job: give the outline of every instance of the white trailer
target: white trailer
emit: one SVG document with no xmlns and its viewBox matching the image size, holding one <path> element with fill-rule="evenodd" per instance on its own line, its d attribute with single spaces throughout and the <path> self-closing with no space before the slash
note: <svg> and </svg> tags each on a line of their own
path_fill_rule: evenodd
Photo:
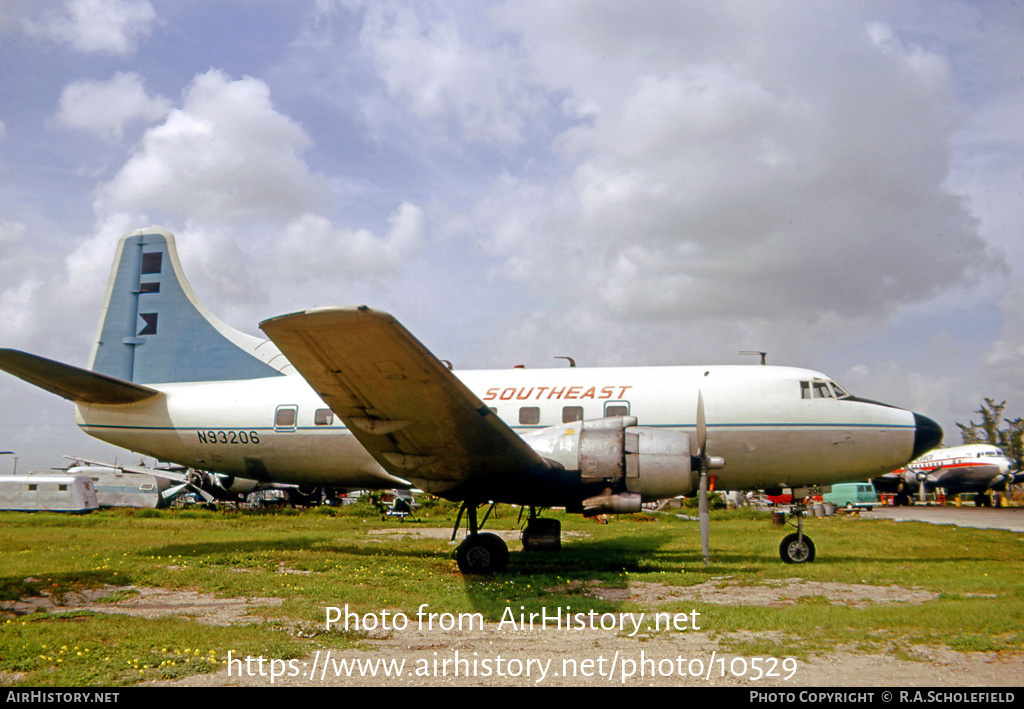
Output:
<svg viewBox="0 0 1024 709">
<path fill-rule="evenodd" d="M 52 473 L 37 472 L 23 475 L 0 476 L 0 510 L 23 511 L 48 511 L 78 513 L 86 513 L 99 508 L 95 487 L 89 476 Z"/>
</svg>

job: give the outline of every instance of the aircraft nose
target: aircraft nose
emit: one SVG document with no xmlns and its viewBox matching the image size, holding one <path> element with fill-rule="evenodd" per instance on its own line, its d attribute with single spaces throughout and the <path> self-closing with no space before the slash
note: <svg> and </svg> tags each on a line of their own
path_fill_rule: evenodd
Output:
<svg viewBox="0 0 1024 709">
<path fill-rule="evenodd" d="M 925 453 L 939 445 L 943 438 L 943 431 L 941 427 L 937 422 L 930 418 L 920 414 L 914 413 L 916 429 L 912 458 L 916 459 Z"/>
</svg>

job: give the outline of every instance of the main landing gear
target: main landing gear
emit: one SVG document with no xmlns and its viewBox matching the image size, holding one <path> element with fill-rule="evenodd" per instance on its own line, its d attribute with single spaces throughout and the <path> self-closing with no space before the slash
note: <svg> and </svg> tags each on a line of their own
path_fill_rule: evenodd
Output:
<svg viewBox="0 0 1024 709">
<path fill-rule="evenodd" d="M 477 521 L 477 503 L 466 501 L 461 507 L 454 526 L 452 540 L 454 541 L 459 529 L 463 513 L 467 513 L 469 532 L 465 540 L 456 549 L 456 559 L 459 570 L 464 574 L 487 574 L 503 571 L 508 567 L 509 553 L 506 543 L 496 534 L 479 532 L 494 507 L 493 502 L 481 522 Z M 530 506 L 529 518 L 522 534 L 524 551 L 560 551 L 560 521 L 555 519 L 537 517 L 536 507 Z"/>
<path fill-rule="evenodd" d="M 478 532 L 481 525 L 477 520 L 477 510 L 478 504 L 474 501 L 464 501 L 460 510 L 453 531 L 452 540 L 454 540 L 459 528 L 463 513 L 468 511 L 469 532 L 466 538 L 456 549 L 456 559 L 460 571 L 465 574 L 485 574 L 503 571 L 507 568 L 509 557 L 508 547 L 502 539 L 495 534 Z M 485 522 L 494 507 L 492 503 L 483 521 Z"/>
<path fill-rule="evenodd" d="M 800 504 L 791 508 L 789 514 L 796 517 L 796 525 L 784 519 L 782 524 L 788 523 L 796 527 L 797 531 L 786 536 L 780 544 L 780 557 L 785 563 L 794 564 L 809 563 L 814 561 L 815 555 L 815 547 L 810 537 L 803 534 L 802 525 L 802 520 L 808 509 L 806 505 Z"/>
</svg>

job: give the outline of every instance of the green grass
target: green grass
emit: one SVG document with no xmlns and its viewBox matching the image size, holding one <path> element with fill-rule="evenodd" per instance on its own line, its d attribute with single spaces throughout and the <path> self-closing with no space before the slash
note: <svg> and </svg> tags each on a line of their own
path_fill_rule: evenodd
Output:
<svg viewBox="0 0 1024 709">
<path fill-rule="evenodd" d="M 697 524 L 665 515 L 616 516 L 605 525 L 553 512 L 563 522 L 562 552 L 526 554 L 513 542 L 509 571 L 490 577 L 465 577 L 457 572 L 448 536 L 421 537 L 393 534 L 420 527 L 450 530 L 456 508 L 439 503 L 417 522 L 382 521 L 369 507 L 267 513 L 189 510 L 105 510 L 79 518 L 52 514 L 0 513 L 0 602 L 47 594 L 66 602 L 83 589 L 111 587 L 107 603 L 130 596 L 127 586 L 191 590 L 225 596 L 282 598 L 280 605 L 256 607 L 254 623 L 226 627 L 207 625 L 181 615 L 153 620 L 81 611 L 0 615 L 0 684 L 114 686 L 209 671 L 233 654 L 289 659 L 323 648 L 358 646 L 362 634 L 324 631 L 325 607 L 346 605 L 359 614 L 402 611 L 411 618 L 423 603 L 434 613 L 477 613 L 497 622 L 508 607 L 528 613 L 568 605 L 576 612 L 641 611 L 700 612 L 704 626 L 731 651 L 744 654 L 804 657 L 842 645 L 864 652 L 893 652 L 913 658 L 917 645 L 946 645 L 958 651 L 1020 650 L 1024 642 L 1024 537 L 1008 532 L 843 517 L 807 520 L 805 527 L 819 550 L 815 563 L 791 567 L 778 560 L 778 544 L 787 531 L 771 525 L 767 513 L 714 511 L 710 569 L 702 565 Z M 686 587 L 716 579 L 742 589 L 796 576 L 808 581 L 921 588 L 940 595 L 921 604 L 891 603 L 856 607 L 811 594 L 790 605 L 720 605 L 686 602 L 649 607 L 591 596 L 587 591 L 650 583 Z M 518 529 L 518 511 L 505 507 L 486 524 L 489 529 Z"/>
</svg>

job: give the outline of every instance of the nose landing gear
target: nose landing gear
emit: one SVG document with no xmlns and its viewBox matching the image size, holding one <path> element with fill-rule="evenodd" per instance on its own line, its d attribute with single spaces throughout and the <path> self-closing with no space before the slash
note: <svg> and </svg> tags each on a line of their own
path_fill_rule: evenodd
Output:
<svg viewBox="0 0 1024 709">
<path fill-rule="evenodd" d="M 797 532 L 785 536 L 780 545 L 780 557 L 785 563 L 794 564 L 809 563 L 814 561 L 815 555 L 815 547 L 810 537 L 804 534 L 802 528 L 802 521 L 809 508 L 805 505 L 799 504 L 791 508 L 789 514 L 796 517 L 796 524 L 786 520 L 791 526 L 796 526 Z"/>
</svg>

